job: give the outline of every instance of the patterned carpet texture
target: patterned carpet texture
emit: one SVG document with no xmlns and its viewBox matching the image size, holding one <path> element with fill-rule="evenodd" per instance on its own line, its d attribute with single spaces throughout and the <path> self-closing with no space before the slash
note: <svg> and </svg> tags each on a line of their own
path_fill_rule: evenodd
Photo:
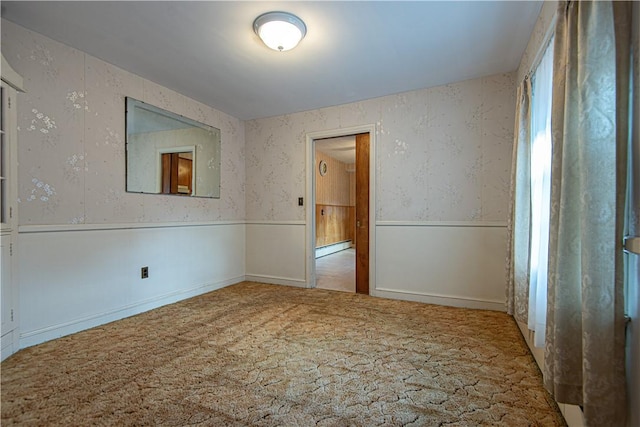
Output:
<svg viewBox="0 0 640 427">
<path fill-rule="evenodd" d="M 92 425 L 241 426 L 482 426 L 546 426 L 565 425 L 556 405 L 543 389 L 541 376 L 512 318 L 504 313 L 452 308 L 344 293 L 246 282 L 20 351 L 1 364 L 1 425 L 39 425 L 88 426 Z"/>
</svg>

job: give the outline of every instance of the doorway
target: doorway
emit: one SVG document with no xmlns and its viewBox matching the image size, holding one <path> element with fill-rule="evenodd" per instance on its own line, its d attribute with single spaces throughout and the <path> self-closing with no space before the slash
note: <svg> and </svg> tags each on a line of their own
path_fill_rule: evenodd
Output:
<svg viewBox="0 0 640 427">
<path fill-rule="evenodd" d="M 375 209 L 374 187 L 375 175 L 371 173 L 375 150 L 375 124 L 333 131 L 318 132 L 307 135 L 307 230 L 307 283 L 309 287 L 319 287 L 327 289 L 335 289 L 341 285 L 336 282 L 350 276 L 353 283 L 348 289 L 338 289 L 365 294 L 369 294 L 374 287 L 374 276 L 369 273 L 374 270 L 374 259 L 370 256 L 375 246 L 375 236 L 370 218 Z M 326 194 L 317 194 L 317 182 L 324 181 L 325 188 L 332 178 L 325 179 L 333 168 L 343 169 L 343 175 L 352 174 L 351 178 L 347 177 L 348 186 L 342 198 L 327 204 Z M 332 155 L 326 153 L 332 151 L 326 144 L 334 147 Z M 334 161 L 336 157 L 344 159 L 339 163 Z M 348 151 L 350 157 L 346 157 Z"/>
<path fill-rule="evenodd" d="M 315 247 L 316 287 L 322 289 L 356 292 L 356 240 L 355 231 L 356 221 L 355 217 L 356 199 L 356 135 L 349 135 L 315 140 L 315 175 L 316 179 L 315 190 L 315 221 L 316 243 Z"/>
<path fill-rule="evenodd" d="M 162 154 L 162 194 L 193 195 L 193 152 L 172 152 Z"/>
<path fill-rule="evenodd" d="M 157 149 L 157 175 L 156 179 L 157 193 L 191 196 L 195 194 L 196 186 L 195 172 L 196 150 L 196 146 L 186 146 L 182 147 L 174 147 Z"/>
</svg>

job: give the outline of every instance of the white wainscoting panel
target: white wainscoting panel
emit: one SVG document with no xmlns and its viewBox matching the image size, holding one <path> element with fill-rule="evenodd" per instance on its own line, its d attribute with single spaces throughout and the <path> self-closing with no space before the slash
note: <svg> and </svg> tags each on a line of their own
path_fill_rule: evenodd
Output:
<svg viewBox="0 0 640 427">
<path fill-rule="evenodd" d="M 469 224 L 460 225 L 443 223 L 415 224 L 402 223 L 397 225 L 389 224 L 377 227 L 376 290 L 371 294 L 384 297 L 463 307 L 499 310 L 505 311 L 505 284 L 506 226 L 480 224 L 476 226 Z"/>
<path fill-rule="evenodd" d="M 229 285 L 244 280 L 245 263 L 245 227 L 243 223 L 232 224 L 101 229 L 89 230 L 85 229 L 60 231 L 28 231 L 19 233 L 20 323 L 20 347 L 22 348 L 132 315 Z M 142 266 L 149 266 L 149 278 L 141 279 Z"/>
<path fill-rule="evenodd" d="M 285 222 L 256 222 L 248 221 L 246 227 L 246 279 L 267 283 L 306 287 L 305 254 L 305 223 L 297 221 Z"/>
</svg>

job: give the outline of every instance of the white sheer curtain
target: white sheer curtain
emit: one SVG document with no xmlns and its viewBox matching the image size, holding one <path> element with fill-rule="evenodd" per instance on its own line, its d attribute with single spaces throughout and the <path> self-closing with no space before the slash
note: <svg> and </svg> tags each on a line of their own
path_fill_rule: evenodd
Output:
<svg viewBox="0 0 640 427">
<path fill-rule="evenodd" d="M 534 346 L 543 347 L 545 338 L 548 245 L 549 237 L 550 179 L 551 155 L 551 120 L 553 53 L 553 42 L 550 40 L 531 78 L 527 77 L 518 88 L 517 97 L 514 148 L 512 163 L 511 192 L 511 213 L 508 226 L 509 252 L 507 262 L 507 310 L 520 322 L 527 323 L 529 329 L 534 331 Z"/>
<path fill-rule="evenodd" d="M 528 310 L 528 328 L 534 331 L 534 346 L 544 348 L 547 301 L 548 255 L 550 204 L 551 148 L 551 117 L 553 58 L 553 40 L 546 49 L 544 54 L 532 77 L 531 152 L 531 175 L 530 179 L 531 193 L 531 226 L 530 271 Z"/>
</svg>

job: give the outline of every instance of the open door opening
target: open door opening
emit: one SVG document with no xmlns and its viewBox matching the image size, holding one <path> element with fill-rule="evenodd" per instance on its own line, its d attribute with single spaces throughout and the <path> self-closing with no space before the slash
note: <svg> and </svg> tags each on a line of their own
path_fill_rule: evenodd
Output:
<svg viewBox="0 0 640 427">
<path fill-rule="evenodd" d="M 369 172 L 370 154 L 370 137 L 368 132 L 364 133 L 312 139 L 314 174 L 315 178 L 313 188 L 314 195 L 313 240 L 312 266 L 315 273 L 315 286 L 319 288 L 369 294 L 369 245 L 370 176 Z"/>
<path fill-rule="evenodd" d="M 315 253 L 316 287 L 322 289 L 356 292 L 356 243 L 355 234 L 356 214 L 356 184 L 355 167 L 356 158 L 355 135 L 315 140 L 315 147 L 315 207 Z"/>
</svg>

